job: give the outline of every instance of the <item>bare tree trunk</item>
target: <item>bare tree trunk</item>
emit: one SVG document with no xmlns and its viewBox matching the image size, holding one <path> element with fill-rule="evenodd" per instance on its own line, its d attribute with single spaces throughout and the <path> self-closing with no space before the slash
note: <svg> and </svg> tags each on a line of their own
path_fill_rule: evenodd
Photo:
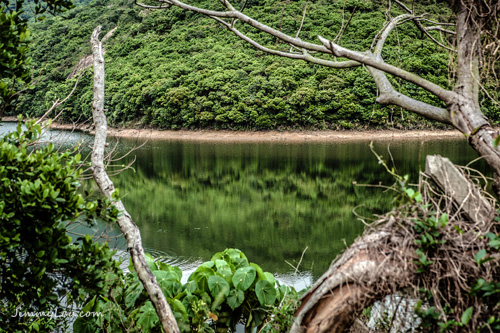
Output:
<svg viewBox="0 0 500 333">
<path fill-rule="evenodd" d="M 363 309 L 386 296 L 402 290 L 415 288 L 422 276 L 416 273 L 418 259 L 414 237 L 409 237 L 408 228 L 413 229 L 414 221 L 403 213 L 395 211 L 384 217 L 382 227 L 376 227 L 355 241 L 318 280 L 303 298 L 302 303 L 296 313 L 297 318 L 292 327 L 291 333 L 347 332 Z M 454 206 L 460 215 L 473 216 L 465 223 L 471 226 L 470 231 L 464 231 L 463 238 L 450 232 L 458 225 L 450 225 L 448 232 L 451 238 L 466 252 L 472 249 L 461 245 L 477 237 L 479 232 L 488 232 L 491 228 L 495 212 L 490 202 L 484 199 L 477 187 L 464 176 L 462 172 L 447 159 L 439 156 L 427 156 L 426 172 Z M 447 275 L 451 276 L 458 271 L 453 270 L 442 273 L 439 277 L 445 279 Z M 466 262 L 457 264 L 467 266 Z M 471 261 L 474 254 L 470 253 Z M 387 315 L 394 317 L 394 313 Z"/>
<path fill-rule="evenodd" d="M 107 124 L 106 117 L 104 113 L 104 60 L 102 50 L 102 45 L 98 38 L 101 28 L 99 25 L 94 31 L 91 38 L 92 52 L 94 61 L 94 96 L 92 104 L 94 124 L 95 124 L 95 141 L 91 158 L 92 162 L 92 172 L 95 180 L 101 191 L 108 199 L 113 200 L 116 207 L 122 214 L 117 217 L 117 222 L 126 239 L 128 249 L 130 253 L 135 270 L 147 293 L 155 309 L 164 331 L 175 333 L 179 332 L 178 325 L 162 291 L 158 284 L 154 275 L 147 264 L 141 238 L 139 229 L 119 199 L 113 199 L 113 195 L 115 191 L 114 185 L 106 173 L 104 165 L 104 156 L 107 133 Z"/>
<path fill-rule="evenodd" d="M 500 168 L 500 152 L 498 148 L 494 146 L 494 142 L 498 134 L 493 128 L 481 112 L 478 99 L 480 86 L 479 61 L 479 52 L 481 45 L 481 29 L 483 18 L 477 13 L 473 3 L 467 3 L 463 1 L 458 1 L 455 5 L 455 10 L 457 14 L 457 22 L 456 26 L 457 34 L 457 43 L 458 47 L 457 52 L 457 82 L 453 90 L 457 96 L 454 102 L 448 108 L 453 118 L 453 123 L 455 127 L 468 136 L 471 145 L 485 160 L 491 167 L 495 174 L 495 179 L 494 186 L 499 184 Z M 496 193 L 500 198 L 500 188 L 495 186 Z"/>
<path fill-rule="evenodd" d="M 397 252 L 390 245 L 403 242 L 404 235 L 392 232 L 390 223 L 384 228 L 374 233 L 366 235 L 358 239 L 322 276 L 313 286 L 303 299 L 302 304 L 296 312 L 297 317 L 291 329 L 291 333 L 314 332 L 346 332 L 363 309 L 371 304 L 376 299 L 382 298 L 393 290 L 406 287 L 405 283 L 410 281 L 411 276 L 415 274 L 414 265 L 409 265 L 415 258 L 415 253 L 411 251 Z"/>
</svg>

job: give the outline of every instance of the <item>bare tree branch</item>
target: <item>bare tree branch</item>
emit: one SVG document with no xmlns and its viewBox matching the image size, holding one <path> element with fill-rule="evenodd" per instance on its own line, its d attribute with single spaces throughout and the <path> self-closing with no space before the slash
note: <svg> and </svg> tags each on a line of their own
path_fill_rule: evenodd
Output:
<svg viewBox="0 0 500 333">
<path fill-rule="evenodd" d="M 414 20 L 414 22 L 419 29 L 429 38 L 435 43 L 440 46 L 451 52 L 456 52 L 456 50 L 446 46 L 437 40 L 428 32 L 429 30 L 420 23 L 420 20 Z M 394 0 L 397 4 L 409 13 L 413 15 L 414 15 L 414 10 L 412 6 L 412 9 L 409 8 L 401 2 L 397 0 Z M 434 29 L 429 29 L 432 30 L 436 30 Z"/>
<path fill-rule="evenodd" d="M 352 19 L 353 18 L 356 11 L 357 7 L 354 7 L 354 8 L 346 24 L 344 26 L 343 22 L 340 30 L 338 34 L 335 38 L 336 42 L 339 43 L 342 37 L 350 23 Z"/>
<path fill-rule="evenodd" d="M 102 45 L 98 38 L 101 28 L 99 25 L 94 31 L 91 38 L 91 42 L 94 59 L 94 96 L 92 104 L 94 122 L 95 126 L 95 141 L 91 157 L 92 165 L 92 173 L 97 184 L 102 192 L 108 199 L 113 200 L 116 207 L 121 213 L 117 218 L 117 222 L 125 237 L 135 270 L 145 289 L 155 309 L 161 324 L 165 332 L 179 333 L 179 329 L 176 321 L 163 293 L 156 280 L 155 276 L 151 271 L 146 261 L 140 233 L 139 229 L 125 208 L 121 200 L 112 198 L 116 191 L 114 185 L 107 174 L 104 165 L 104 160 L 107 131 L 107 123 L 104 111 L 104 60 L 102 52 Z"/>
<path fill-rule="evenodd" d="M 455 24 L 455 23 L 438 22 L 424 18 L 423 18 L 419 20 L 424 21 L 441 26 L 453 26 L 454 28 Z"/>
<path fill-rule="evenodd" d="M 449 30 L 442 28 L 444 27 L 438 26 L 432 26 L 428 27 L 423 28 L 427 31 L 431 31 L 436 30 L 449 34 L 456 35 L 456 32 L 454 31 Z"/>
<path fill-rule="evenodd" d="M 377 102 L 381 104 L 393 104 L 426 117 L 432 119 L 445 123 L 450 124 L 452 123 L 449 113 L 446 109 L 433 106 L 429 104 L 416 100 L 398 92 L 395 90 L 384 72 L 369 66 L 367 68 L 374 79 L 377 86 L 380 92 Z M 381 55 L 383 47 L 391 31 L 400 23 L 409 19 L 413 19 L 413 15 L 408 14 L 404 14 L 392 19 L 385 25 L 379 36 L 378 41 L 374 49 L 374 55 L 379 61 L 383 61 Z"/>
<path fill-rule="evenodd" d="M 308 50 L 324 53 L 330 53 L 330 51 L 322 45 L 315 44 L 303 41 L 301 39 L 292 37 L 266 25 L 234 9 L 230 3 L 226 1 L 223 1 L 227 7 L 232 9 L 225 11 L 215 11 L 204 9 L 189 5 L 177 0 L 160 0 L 162 2 L 179 7 L 183 9 L 199 13 L 210 17 L 227 18 L 232 18 L 237 19 L 259 30 L 274 36 L 291 45 Z M 146 8 L 148 7 L 140 3 L 135 0 L 137 5 Z"/>
<path fill-rule="evenodd" d="M 364 53 L 347 49 L 328 40 L 320 36 L 318 36 L 321 42 L 337 57 L 344 57 L 364 64 L 370 66 L 401 78 L 417 85 L 432 93 L 448 104 L 452 103 L 456 97 L 454 93 L 417 75 L 404 70 L 392 65 L 386 63 L 380 60 L 368 51 Z"/>
<path fill-rule="evenodd" d="M 285 52 L 272 49 L 266 47 L 258 43 L 252 39 L 245 35 L 231 24 L 219 18 L 215 17 L 211 17 L 211 18 L 224 25 L 227 29 L 231 31 L 240 38 L 255 47 L 267 53 L 275 55 L 294 59 L 298 59 L 321 65 L 334 68 L 347 68 L 360 66 L 361 64 L 357 62 L 353 61 L 331 61 L 312 56 L 305 50 L 302 50 L 302 53 L 297 53 Z"/>
<path fill-rule="evenodd" d="M 302 29 L 306 14 L 307 7 L 307 3 L 306 3 L 303 10 L 303 14 L 302 16 L 301 23 L 297 32 L 295 38 L 299 38 L 299 35 Z M 291 53 L 293 50 L 294 46 L 292 45 L 290 48 L 289 52 Z M 280 25 L 280 32 L 281 30 L 281 23 Z"/>
<path fill-rule="evenodd" d="M 36 124 L 39 124 L 43 122 L 49 114 L 59 106 L 65 103 L 73 94 L 76 89 L 77 86 L 81 77 L 84 74 L 85 70 L 84 68 L 77 77 L 76 81 L 70 93 L 61 101 L 59 100 L 61 99 L 57 99 L 49 109 L 49 110 L 42 115 L 36 122 Z M 59 113 L 56 117 L 56 119 L 59 115 Z"/>
</svg>

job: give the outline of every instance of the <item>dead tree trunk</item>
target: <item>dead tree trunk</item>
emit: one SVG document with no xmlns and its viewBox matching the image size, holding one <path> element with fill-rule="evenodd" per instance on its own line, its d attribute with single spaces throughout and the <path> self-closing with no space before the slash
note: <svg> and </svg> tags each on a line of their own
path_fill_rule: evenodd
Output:
<svg viewBox="0 0 500 333">
<path fill-rule="evenodd" d="M 102 193 L 109 199 L 113 201 L 115 206 L 121 213 L 117 218 L 117 222 L 126 240 L 128 249 L 137 274 L 145 289 L 155 309 L 161 324 L 165 332 L 170 332 L 175 333 L 179 332 L 178 325 L 162 291 L 158 284 L 154 275 L 147 264 L 141 238 L 139 229 L 125 208 L 121 200 L 112 198 L 115 191 L 114 185 L 107 174 L 104 165 L 104 157 L 107 133 L 107 124 L 106 117 L 104 113 L 104 60 L 102 50 L 102 45 L 98 38 L 101 28 L 99 25 L 94 31 L 91 38 L 94 68 L 94 96 L 92 104 L 94 124 L 95 124 L 95 140 L 91 159 L 92 163 L 92 173 L 94 178 Z"/>
<path fill-rule="evenodd" d="M 404 239 L 404 235 L 393 233 L 389 226 L 376 232 L 359 238 L 321 277 L 302 300 L 302 304 L 297 311 L 297 317 L 290 332 L 347 332 L 357 315 L 375 300 L 383 297 L 393 290 L 406 287 L 402 282 L 408 281 L 415 272 L 414 266 L 408 264 L 415 259 L 415 253 L 408 251 L 402 253 L 393 251 L 391 244 L 400 244 Z M 385 283 L 381 290 L 377 284 Z"/>
<path fill-rule="evenodd" d="M 302 304 L 296 312 L 297 317 L 291 329 L 291 333 L 347 332 L 355 320 L 364 308 L 399 290 L 413 287 L 421 277 L 417 273 L 417 267 L 415 263 L 418 259 L 414 238 L 409 237 L 405 230 L 412 227 L 412 221 L 406 222 L 407 226 L 401 227 L 402 219 L 395 212 L 386 218 L 383 225 L 356 240 L 322 276 L 302 299 Z M 471 230 L 460 237 L 455 237 L 457 243 L 464 244 L 472 238 L 477 238 L 478 231 L 486 231 L 491 225 L 495 214 L 492 204 L 482 197 L 478 188 L 465 177 L 463 173 L 447 159 L 440 156 L 427 156 L 426 172 L 461 214 L 470 217 Z M 454 230 L 453 225 L 448 228 Z M 470 257 L 472 261 L 473 253 Z"/>
</svg>

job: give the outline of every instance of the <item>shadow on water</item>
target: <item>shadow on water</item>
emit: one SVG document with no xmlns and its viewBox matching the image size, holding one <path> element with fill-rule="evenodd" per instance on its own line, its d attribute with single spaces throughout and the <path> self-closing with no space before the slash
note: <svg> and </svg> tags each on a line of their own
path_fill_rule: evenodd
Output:
<svg viewBox="0 0 500 333">
<path fill-rule="evenodd" d="M 136 161 L 133 168 L 112 177 L 125 205 L 140 228 L 145 249 L 163 260 L 183 269 L 185 278 L 202 262 L 209 259 L 215 253 L 230 247 L 238 248 L 265 270 L 277 274 L 281 281 L 301 288 L 308 285 L 325 271 L 335 257 L 363 231 L 363 224 L 354 213 L 365 217 L 386 212 L 390 207 L 394 195 L 378 187 L 356 186 L 352 183 L 372 185 L 391 185 L 393 181 L 371 152 L 367 142 L 317 143 L 233 143 L 203 143 L 176 141 L 150 141 L 118 163 L 125 164 L 135 157 Z M 418 171 L 424 168 L 425 155 L 438 154 L 448 157 L 455 163 L 465 165 L 477 156 L 464 140 L 444 139 L 416 141 L 374 141 L 375 150 L 402 174 L 409 174 L 414 181 L 418 180 Z M 121 139 L 116 153 L 123 154 L 142 143 L 132 139 Z M 69 144 L 79 141 L 80 134 L 73 134 L 64 141 Z M 487 170 L 483 162 L 473 165 L 478 169 Z M 300 260 L 299 275 L 292 275 Z"/>
</svg>

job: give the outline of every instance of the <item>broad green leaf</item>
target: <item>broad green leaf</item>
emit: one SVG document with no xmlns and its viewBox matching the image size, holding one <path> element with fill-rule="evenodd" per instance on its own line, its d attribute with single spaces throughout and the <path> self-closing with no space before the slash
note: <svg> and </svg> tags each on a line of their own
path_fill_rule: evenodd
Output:
<svg viewBox="0 0 500 333">
<path fill-rule="evenodd" d="M 184 285 L 185 290 L 191 293 L 193 293 L 198 287 L 198 285 L 196 281 L 192 280 L 190 281 Z"/>
<path fill-rule="evenodd" d="M 276 290 L 274 287 L 269 281 L 265 280 L 261 280 L 259 281 L 258 281 L 255 287 L 255 292 L 261 305 L 264 306 L 268 306 L 273 305 L 277 297 Z"/>
<path fill-rule="evenodd" d="M 82 308 L 81 312 L 83 313 L 87 312 L 91 312 L 95 304 L 96 296 L 95 296 Z"/>
<path fill-rule="evenodd" d="M 405 190 L 405 191 L 408 196 L 408 197 L 413 198 L 415 194 L 415 191 L 413 189 L 409 188 Z"/>
<path fill-rule="evenodd" d="M 158 270 L 158 266 L 154 260 L 154 259 L 150 254 L 146 253 L 145 254 L 146 262 L 148 265 L 150 269 L 150 270 L 154 272 L 154 271 Z"/>
<path fill-rule="evenodd" d="M 216 252 L 218 253 L 214 254 L 210 260 L 210 261 L 215 262 L 218 260 L 223 260 L 224 258 L 224 252 Z"/>
<path fill-rule="evenodd" d="M 247 259 L 243 252 L 237 249 L 234 249 L 230 248 L 232 249 L 227 249 L 224 251 L 227 256 L 229 256 L 230 259 L 234 261 L 241 258 L 246 259 Z"/>
<path fill-rule="evenodd" d="M 265 272 L 266 280 L 270 282 L 271 284 L 271 285 L 275 286 L 276 281 L 272 273 L 268 272 Z"/>
<path fill-rule="evenodd" d="M 175 299 L 173 300 L 169 300 L 169 304 L 177 320 L 179 319 L 178 317 L 185 321 L 188 321 L 188 316 L 187 311 L 185 305 L 179 300 Z M 175 315 L 178 314 L 179 316 Z"/>
<path fill-rule="evenodd" d="M 140 309 L 140 311 L 137 317 L 137 325 L 141 330 L 143 332 L 150 332 L 156 325 L 159 321 L 158 317 L 154 308 L 151 302 L 147 301 Z"/>
<path fill-rule="evenodd" d="M 478 265 L 481 265 L 483 259 L 487 254 L 486 250 L 485 249 L 481 249 L 483 250 L 478 251 L 475 256 L 475 260 Z"/>
<path fill-rule="evenodd" d="M 182 271 L 179 267 L 175 266 L 170 266 L 172 267 L 174 272 L 177 274 L 179 282 L 180 281 L 182 280 L 182 275 L 183 275 Z"/>
<path fill-rule="evenodd" d="M 200 267 L 202 266 L 210 268 L 213 268 L 215 265 L 216 264 L 212 261 L 206 261 L 208 262 L 204 262 Z"/>
<path fill-rule="evenodd" d="M 224 260 L 216 260 L 215 262 L 217 270 L 217 272 L 223 276 L 226 280 L 226 281 L 230 282 L 231 281 L 231 277 L 233 274 L 233 273 L 230 267 L 226 261 Z"/>
<path fill-rule="evenodd" d="M 230 289 L 229 285 L 224 278 L 223 278 L 219 276 L 210 276 L 208 279 L 208 285 L 211 293 L 214 298 L 214 299 L 221 298 L 221 296 L 224 300 L 229 294 L 229 289 Z"/>
<path fill-rule="evenodd" d="M 250 266 L 254 268 L 255 268 L 257 274 L 258 280 L 265 280 L 266 278 L 264 272 L 260 266 L 254 263 L 249 263 Z"/>
<path fill-rule="evenodd" d="M 152 272 L 155 274 L 158 283 L 163 292 L 169 297 L 173 297 L 182 290 L 182 286 L 179 281 L 177 274 L 173 270 L 169 272 L 159 270 Z"/>
<path fill-rule="evenodd" d="M 234 275 L 233 276 L 232 281 L 235 288 L 245 291 L 246 290 L 251 286 L 254 281 L 256 276 L 256 272 L 255 268 L 251 267 L 243 267 L 236 270 Z"/>
<path fill-rule="evenodd" d="M 208 291 L 209 290 L 208 285 L 208 278 L 211 276 L 215 275 L 215 271 L 213 269 L 203 265 L 200 265 L 196 270 L 196 271 L 191 274 L 188 280 L 189 281 L 193 280 L 197 282 L 199 288 L 202 290 Z"/>
<path fill-rule="evenodd" d="M 227 304 L 232 308 L 230 309 L 235 310 L 237 308 L 243 303 L 245 298 L 244 293 L 242 290 L 236 289 L 232 289 L 229 294 L 227 298 Z"/>
<path fill-rule="evenodd" d="M 125 302 L 126 307 L 129 308 L 135 305 L 136 300 L 140 297 L 143 290 L 143 286 L 140 282 L 136 282 L 135 285 L 130 288 L 126 291 Z"/>
<path fill-rule="evenodd" d="M 237 269 L 250 266 L 249 265 L 249 263 L 247 259 L 245 258 L 235 258 L 233 261 L 234 268 Z"/>
</svg>

